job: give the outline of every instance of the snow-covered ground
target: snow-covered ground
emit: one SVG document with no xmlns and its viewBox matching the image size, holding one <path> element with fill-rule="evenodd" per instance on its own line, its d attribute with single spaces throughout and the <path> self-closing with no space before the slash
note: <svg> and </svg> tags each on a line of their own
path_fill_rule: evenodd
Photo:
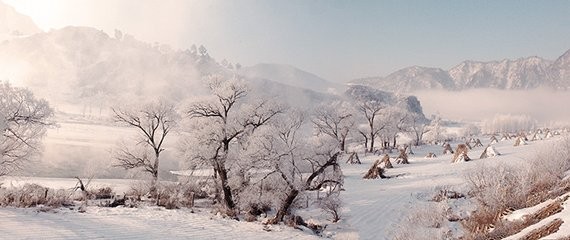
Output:
<svg viewBox="0 0 570 240">
<path fill-rule="evenodd" d="M 364 180 L 362 177 L 373 162 L 382 156 L 374 155 L 361 156 L 362 165 L 342 163 L 342 170 L 345 176 L 345 190 L 342 194 L 344 204 L 340 222 L 335 224 L 326 221 L 325 236 L 337 239 L 390 239 L 394 227 L 407 217 L 410 210 L 438 187 L 461 185 L 465 174 L 483 164 L 487 165 L 496 163 L 519 164 L 526 159 L 535 155 L 543 146 L 548 145 L 561 137 L 556 137 L 548 140 L 530 142 L 526 145 L 513 147 L 514 140 L 507 140 L 494 145 L 501 156 L 484 159 L 478 159 L 484 147 L 475 148 L 467 154 L 474 160 L 469 162 L 451 163 L 451 155 L 442 155 L 442 147 L 430 145 L 412 149 L 416 153 L 410 156 L 410 164 L 406 165 L 394 164 L 395 168 L 386 170 L 386 175 L 394 177 L 389 179 Z M 317 237 L 311 233 L 282 225 L 266 226 L 260 223 L 250 223 L 224 219 L 214 215 L 207 209 L 196 208 L 192 214 L 188 209 L 170 210 L 155 207 L 131 208 L 103 208 L 91 206 L 85 213 L 64 209 L 57 209 L 52 212 L 39 212 L 33 209 L 0 208 L 0 231 L 4 239 L 75 239 L 79 238 L 146 239 L 168 238 L 177 239 L 310 239 Z M 26 183 L 35 182 L 52 188 L 72 188 L 77 181 L 69 178 L 45 178 L 11 177 L 2 179 L 3 186 L 18 186 Z M 123 179 L 94 179 L 91 184 L 99 187 L 110 186 L 117 192 L 126 191 L 134 180 Z M 316 211 L 305 212 L 305 220 L 318 219 L 322 222 L 324 213 Z M 428 159 L 423 157 L 430 152 L 436 153 L 437 157 Z M 489 140 L 481 137 L 482 142 L 485 146 Z M 390 155 L 394 161 L 395 153 Z"/>
<path fill-rule="evenodd" d="M 192 213 L 188 210 L 166 210 L 157 207 L 141 208 L 110 208 L 88 207 L 86 213 L 62 209 L 54 210 L 57 212 L 39 212 L 33 209 L 0 208 L 0 225 L 1 239 L 316 239 L 319 237 L 285 226 L 267 226 L 257 223 L 240 222 L 215 216 L 205 212 L 198 212 Z"/>
</svg>

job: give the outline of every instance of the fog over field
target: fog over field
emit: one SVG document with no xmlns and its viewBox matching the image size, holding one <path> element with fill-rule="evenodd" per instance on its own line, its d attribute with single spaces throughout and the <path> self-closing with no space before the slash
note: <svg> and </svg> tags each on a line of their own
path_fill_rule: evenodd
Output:
<svg viewBox="0 0 570 240">
<path fill-rule="evenodd" d="M 567 106 L 570 101 L 570 94 L 566 91 L 555 91 L 550 89 L 518 90 L 474 89 L 472 90 L 454 91 L 430 90 L 413 92 L 421 102 L 427 115 L 439 113 L 443 118 L 470 121 L 479 121 L 490 118 L 498 114 L 528 115 L 543 123 L 554 122 L 566 122 L 570 121 L 570 110 Z"/>
</svg>

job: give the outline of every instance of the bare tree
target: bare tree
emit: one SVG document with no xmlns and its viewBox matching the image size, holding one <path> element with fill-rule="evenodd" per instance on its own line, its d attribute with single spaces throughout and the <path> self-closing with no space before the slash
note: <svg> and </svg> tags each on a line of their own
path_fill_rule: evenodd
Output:
<svg viewBox="0 0 570 240">
<path fill-rule="evenodd" d="M 379 102 L 375 101 L 367 101 L 365 102 L 361 102 L 358 106 L 359 111 L 363 114 L 367 122 L 368 126 L 368 134 L 367 132 L 368 137 L 366 138 L 370 143 L 369 152 L 374 152 L 374 145 L 376 137 L 383 128 L 378 126 L 377 121 L 377 116 L 380 114 L 381 110 L 385 108 L 385 105 Z"/>
<path fill-rule="evenodd" d="M 397 138 L 400 133 L 407 131 L 406 127 L 408 122 L 408 117 L 409 113 L 407 110 L 397 107 L 387 107 L 381 111 L 379 121 L 380 122 L 375 125 L 382 124 L 381 126 L 377 126 L 380 131 L 380 135 L 382 135 L 383 143 L 383 147 L 386 148 L 390 147 L 390 142 L 392 142 L 392 147 L 396 147 L 397 142 Z"/>
<path fill-rule="evenodd" d="M 341 152 L 339 151 L 337 141 L 329 136 L 325 138 L 311 138 L 303 135 L 302 130 L 305 122 L 303 114 L 292 112 L 280 121 L 274 129 L 274 133 L 266 137 L 265 144 L 258 144 L 257 158 L 265 159 L 269 171 L 263 179 L 273 179 L 275 188 L 273 189 L 276 198 L 280 200 L 277 207 L 277 213 L 269 222 L 274 224 L 283 221 L 283 218 L 291 211 L 293 204 L 299 196 L 308 191 L 315 191 L 324 188 L 335 189 L 339 189 L 343 182 L 342 174 L 338 162 L 338 158 Z"/>
<path fill-rule="evenodd" d="M 354 125 L 352 118 L 352 113 L 345 107 L 341 104 L 337 103 L 332 105 L 324 106 L 319 107 L 316 111 L 312 120 L 313 123 L 317 131 L 317 134 L 324 134 L 329 136 L 337 140 L 341 151 L 346 152 L 345 146 L 346 144 L 346 139 L 351 129 Z"/>
<path fill-rule="evenodd" d="M 283 111 L 283 107 L 273 104 L 269 101 L 263 100 L 257 101 L 251 104 L 245 104 L 245 99 L 248 92 L 244 83 L 238 79 L 224 79 L 218 76 L 214 76 L 209 79 L 209 88 L 213 94 L 212 99 L 192 104 L 186 112 L 195 125 L 191 126 L 193 131 L 186 141 L 186 145 L 183 149 L 190 161 L 197 165 L 204 164 L 211 166 L 214 171 L 214 177 L 218 180 L 217 189 L 223 193 L 217 196 L 223 203 L 226 208 L 228 215 L 233 215 L 236 207 L 233 190 L 230 184 L 230 171 L 234 169 L 237 175 L 242 168 L 237 163 L 239 148 L 231 147 L 246 141 L 247 136 L 260 127 L 266 124 L 277 115 Z M 231 168 L 235 163 L 235 168 Z"/>
<path fill-rule="evenodd" d="M 430 130 L 428 127 L 429 121 L 422 116 L 422 115 L 415 113 L 413 113 L 408 115 L 409 119 L 409 128 L 410 132 L 414 135 L 414 146 L 418 146 L 422 144 L 424 134 L 428 133 Z"/>
<path fill-rule="evenodd" d="M 162 101 L 158 101 L 144 105 L 138 108 L 113 108 L 114 118 L 116 122 L 136 129 L 139 134 L 135 148 L 121 147 L 114 158 L 119 162 L 116 166 L 128 169 L 141 168 L 152 176 L 151 194 L 155 192 L 158 179 L 159 170 L 160 154 L 165 150 L 163 146 L 166 138 L 174 127 L 177 125 L 178 116 L 173 105 Z"/>
<path fill-rule="evenodd" d="M 45 134 L 47 127 L 56 125 L 51 119 L 54 114 L 47 101 L 41 99 L 37 99 L 33 96 L 32 92 L 26 89 L 13 87 L 7 83 L 0 83 L 0 177 L 16 170 L 21 169 L 24 163 L 37 157 L 41 151 L 41 139 Z"/>
</svg>

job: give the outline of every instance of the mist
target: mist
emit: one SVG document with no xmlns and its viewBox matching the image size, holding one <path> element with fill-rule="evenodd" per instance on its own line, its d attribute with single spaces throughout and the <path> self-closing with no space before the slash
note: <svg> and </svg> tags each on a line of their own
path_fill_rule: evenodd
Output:
<svg viewBox="0 0 570 240">
<path fill-rule="evenodd" d="M 558 122 L 567 122 L 570 117 L 570 108 L 567 106 L 570 101 L 570 96 L 567 92 L 544 89 L 526 90 L 522 91 L 512 90 L 478 89 L 473 90 L 455 91 L 430 90 L 422 91 L 418 91 L 413 94 L 419 98 L 426 116 L 437 114 L 444 118 L 455 120 L 478 122 L 492 117 L 498 114 L 507 114 L 528 115 L 539 121 L 539 123 Z"/>
</svg>

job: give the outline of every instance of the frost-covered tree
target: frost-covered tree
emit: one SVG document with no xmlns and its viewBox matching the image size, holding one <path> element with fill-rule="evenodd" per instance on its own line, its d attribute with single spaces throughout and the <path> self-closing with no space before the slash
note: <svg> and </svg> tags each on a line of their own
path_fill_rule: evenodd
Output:
<svg viewBox="0 0 570 240">
<path fill-rule="evenodd" d="M 423 140 L 424 135 L 430 131 L 428 127 L 429 121 L 422 115 L 416 113 L 412 113 L 408 115 L 408 121 L 409 125 L 408 126 L 409 132 L 411 132 L 414 137 L 414 145 L 417 146 L 421 145 Z"/>
<path fill-rule="evenodd" d="M 380 102 L 376 101 L 365 101 L 358 104 L 358 109 L 365 119 L 368 128 L 366 133 L 364 134 L 366 139 L 370 143 L 368 151 L 373 152 L 374 148 L 375 140 L 379 133 L 383 129 L 380 125 L 379 120 L 377 116 L 381 113 L 381 110 L 385 108 L 385 105 Z"/>
<path fill-rule="evenodd" d="M 291 213 L 293 204 L 304 192 L 320 190 L 324 188 L 339 189 L 343 183 L 343 179 L 338 162 L 338 157 L 340 153 L 337 140 L 329 136 L 311 137 L 304 134 L 303 128 L 305 121 L 304 115 L 297 112 L 290 112 L 272 128 L 272 134 L 267 134 L 255 144 L 258 148 L 254 153 L 254 158 L 263 160 L 264 164 L 259 165 L 266 167 L 268 173 L 261 179 L 271 179 L 273 188 L 271 188 L 277 200 L 277 211 L 275 216 L 271 219 L 269 223 L 277 223 L 282 221 L 285 216 Z"/>
<path fill-rule="evenodd" d="M 445 130 L 442 125 L 442 121 L 440 116 L 434 115 L 431 119 L 430 124 L 426 127 L 426 131 L 427 131 L 424 135 L 425 140 L 426 140 L 433 143 L 437 143 L 444 140 L 444 130 Z"/>
<path fill-rule="evenodd" d="M 189 53 L 194 56 L 197 56 L 198 51 L 196 45 L 194 44 L 192 44 L 189 50 Z"/>
<path fill-rule="evenodd" d="M 312 121 L 318 134 L 322 134 L 327 135 L 337 140 L 341 151 L 345 152 L 346 139 L 350 131 L 354 127 L 353 114 L 348 106 L 346 106 L 346 103 L 334 103 L 331 105 L 325 105 L 318 107 L 313 116 Z"/>
<path fill-rule="evenodd" d="M 467 124 L 463 127 L 462 132 L 463 137 L 464 137 L 468 138 L 481 133 L 481 131 L 479 127 L 473 124 Z"/>
<path fill-rule="evenodd" d="M 531 117 L 527 115 L 523 115 L 497 114 L 493 118 L 484 120 L 482 124 L 484 132 L 490 134 L 503 133 L 507 132 L 512 133 L 517 133 L 523 131 L 532 130 L 536 128 L 536 120 Z"/>
<path fill-rule="evenodd" d="M 198 52 L 201 57 L 205 57 L 209 56 L 208 53 L 207 49 L 202 45 L 200 45 L 198 49 Z"/>
<path fill-rule="evenodd" d="M 383 141 L 383 147 L 385 148 L 389 147 L 391 141 L 394 147 L 396 147 L 398 134 L 406 131 L 407 124 L 409 112 L 404 109 L 397 107 L 387 107 L 382 110 L 378 118 L 377 127 L 380 131 Z"/>
<path fill-rule="evenodd" d="M 47 127 L 52 126 L 55 124 L 51 119 L 54 113 L 46 100 L 35 98 L 32 92 L 26 89 L 14 87 L 7 83 L 0 83 L 0 176 L 6 175 L 13 171 L 20 169 L 26 162 L 35 159 L 41 152 L 41 139 L 45 135 Z"/>
<path fill-rule="evenodd" d="M 232 186 L 231 177 L 239 178 L 245 176 L 244 168 L 248 163 L 241 162 L 239 156 L 249 136 L 258 128 L 266 124 L 284 110 L 281 106 L 274 104 L 270 101 L 262 100 L 247 102 L 246 97 L 248 91 L 244 82 L 239 79 L 225 79 L 219 76 L 211 76 L 208 82 L 208 86 L 212 94 L 209 99 L 193 103 L 186 112 L 190 122 L 189 134 L 184 141 L 183 150 L 191 166 L 210 166 L 214 171 L 214 176 L 217 182 L 218 198 L 223 204 L 229 215 L 234 215 L 236 206 L 234 191 L 237 186 Z"/>
<path fill-rule="evenodd" d="M 136 129 L 138 133 L 134 147 L 122 146 L 118 149 L 114 157 L 118 163 L 116 166 L 128 169 L 140 168 L 152 176 L 151 193 L 155 192 L 158 179 L 160 160 L 160 155 L 164 150 L 164 144 L 167 137 L 172 130 L 177 124 L 178 118 L 174 105 L 161 101 L 145 104 L 139 107 L 134 107 L 112 108 L 114 121 L 123 125 Z"/>
</svg>

